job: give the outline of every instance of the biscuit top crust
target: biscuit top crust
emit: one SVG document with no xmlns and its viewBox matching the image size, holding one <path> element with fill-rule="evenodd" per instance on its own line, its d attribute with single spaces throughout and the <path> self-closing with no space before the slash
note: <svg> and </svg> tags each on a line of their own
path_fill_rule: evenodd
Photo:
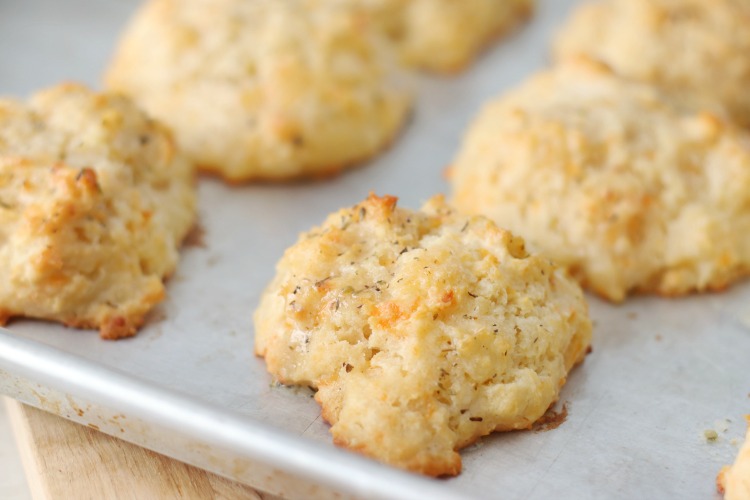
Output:
<svg viewBox="0 0 750 500">
<path fill-rule="evenodd" d="M 410 106 L 410 97 L 385 44 L 349 8 L 321 0 L 149 0 L 127 27 L 105 79 L 110 88 L 127 93 L 147 110 L 173 128 L 182 147 L 201 168 L 218 172 L 229 180 L 278 179 L 329 173 L 371 156 L 388 143 L 397 132 Z"/>
<path fill-rule="evenodd" d="M 269 371 L 283 383 L 309 385 L 319 389 L 317 396 L 336 443 L 398 466 L 431 475 L 458 474 L 462 465 L 457 450 L 494 430 L 528 429 L 556 399 L 570 368 L 582 359 L 591 337 L 591 326 L 580 287 L 543 257 L 527 254 L 523 241 L 483 217 L 464 217 L 456 214 L 437 196 L 418 211 L 397 208 L 395 197 L 371 195 L 365 202 L 330 215 L 323 225 L 305 234 L 284 255 L 256 313 L 256 353 L 265 357 Z"/>
<path fill-rule="evenodd" d="M 404 62 L 408 65 L 439 72 L 455 72 L 464 68 L 493 38 L 503 35 L 529 17 L 534 7 L 533 0 L 372 0 L 337 0 L 358 9 L 366 19 L 387 35 L 401 53 Z"/>
<path fill-rule="evenodd" d="M 697 289 L 723 288 L 750 268 L 750 135 L 713 113 L 687 113 L 671 103 L 669 96 L 652 87 L 615 77 L 604 66 L 581 59 L 537 75 L 499 100 L 487 104 L 469 130 L 452 171 L 455 204 L 463 211 L 485 215 L 527 239 L 531 248 L 542 250 L 570 269 L 584 283 L 611 300 L 622 300 L 629 291 L 638 290 L 674 295 Z"/>
<path fill-rule="evenodd" d="M 192 168 L 176 151 L 170 133 L 139 110 L 127 98 L 112 94 L 98 94 L 80 85 L 64 84 L 36 94 L 28 104 L 11 100 L 0 100 L 0 276 L 0 323 L 15 315 L 58 320 L 72 326 L 98 327 L 105 338 L 133 335 L 147 311 L 164 296 L 162 278 L 173 270 L 177 261 L 177 247 L 194 220 L 195 200 Z"/>
<path fill-rule="evenodd" d="M 717 102 L 725 107 L 742 126 L 750 127 L 750 52 L 750 0 L 607 0 L 586 4 L 577 9 L 556 40 L 555 55 L 558 60 L 585 54 L 608 64 L 619 74 L 666 87 L 673 98 L 680 98 L 688 102 L 696 102 L 699 107 L 713 106 Z"/>
</svg>

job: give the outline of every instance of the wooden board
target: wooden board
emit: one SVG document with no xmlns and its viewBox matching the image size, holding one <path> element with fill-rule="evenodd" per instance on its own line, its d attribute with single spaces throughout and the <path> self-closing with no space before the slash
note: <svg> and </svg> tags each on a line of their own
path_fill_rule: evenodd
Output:
<svg viewBox="0 0 750 500">
<path fill-rule="evenodd" d="M 32 495 L 35 500 L 89 499 L 93 500 L 106 499 L 138 500 L 149 499 L 232 499 L 273 500 L 279 497 L 260 493 L 248 487 L 185 464 L 42 411 L 8 399 L 6 405 L 27 476 Z"/>
</svg>

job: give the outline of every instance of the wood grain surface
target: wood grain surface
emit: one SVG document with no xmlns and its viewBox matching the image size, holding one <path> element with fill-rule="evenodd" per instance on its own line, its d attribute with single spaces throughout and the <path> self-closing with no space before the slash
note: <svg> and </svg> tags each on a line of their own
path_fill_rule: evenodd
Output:
<svg viewBox="0 0 750 500">
<path fill-rule="evenodd" d="M 34 500 L 101 499 L 135 500 L 150 499 L 227 499 L 280 500 L 276 496 L 263 494 L 246 486 L 120 440 L 45 412 L 8 399 L 6 404 Z"/>
</svg>

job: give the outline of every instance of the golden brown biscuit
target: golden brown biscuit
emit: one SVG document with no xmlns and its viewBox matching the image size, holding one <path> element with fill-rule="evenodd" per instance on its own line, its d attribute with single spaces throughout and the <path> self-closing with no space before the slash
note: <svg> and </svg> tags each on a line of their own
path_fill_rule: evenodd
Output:
<svg viewBox="0 0 750 500">
<path fill-rule="evenodd" d="M 182 148 L 200 168 L 218 173 L 229 181 L 274 180 L 327 175 L 373 156 L 392 141 L 407 116 L 410 98 L 397 82 L 386 51 L 350 10 L 318 0 L 149 0 L 134 18 L 125 33 L 106 77 L 107 86 L 130 95 L 151 113 L 172 127 Z"/>
<path fill-rule="evenodd" d="M 455 72 L 469 64 L 483 48 L 496 38 L 510 31 L 528 18 L 534 7 L 533 0 L 372 0 L 334 0 L 352 5 L 394 42 L 404 61 L 408 65 L 440 72 Z"/>
<path fill-rule="evenodd" d="M 527 429 L 556 401 L 570 369 L 583 359 L 591 337 L 591 325 L 580 287 L 545 258 L 526 253 L 523 241 L 482 217 L 463 217 L 452 212 L 438 196 L 419 211 L 396 208 L 396 198 L 372 196 L 361 204 L 330 215 L 323 225 L 305 234 L 285 252 L 255 314 L 255 352 L 265 358 L 269 372 L 283 383 L 313 386 L 336 443 L 392 465 L 434 476 L 459 474 L 462 464 L 457 450 L 494 431 Z"/>
<path fill-rule="evenodd" d="M 531 248 L 542 251 L 566 267 L 584 284 L 610 300 L 619 301 L 632 291 L 677 295 L 696 290 L 722 289 L 750 271 L 750 135 L 712 114 L 684 112 L 669 103 L 669 97 L 652 87 L 622 79 L 595 65 L 580 62 L 541 73 L 499 100 L 487 104 L 468 132 L 451 174 L 455 201 L 458 208 L 470 214 L 483 214 L 525 238 Z"/>
<path fill-rule="evenodd" d="M 664 87 L 671 96 L 689 102 L 696 102 L 699 107 L 713 106 L 716 102 L 725 107 L 740 124 L 750 128 L 750 4 L 748 0 L 608 0 L 587 4 L 579 8 L 557 39 L 555 53 L 558 60 L 583 54 L 606 63 L 621 75 Z"/>
<path fill-rule="evenodd" d="M 750 500 L 750 429 L 749 429 L 744 443 L 733 465 L 722 470 L 717 479 L 717 484 L 719 489 L 724 495 L 724 500 Z M 750 415 L 746 415 L 748 425 L 750 425 Z"/>
<path fill-rule="evenodd" d="M 126 98 L 111 94 L 98 94 L 78 85 L 64 84 L 36 94 L 28 104 L 0 99 L 0 277 L 0 325 L 15 315 L 59 321 L 69 326 L 99 329 L 102 337 L 111 339 L 134 335 L 147 313 L 165 295 L 162 279 L 173 271 L 178 259 L 178 246 L 193 223 L 195 212 L 193 173 L 188 162 L 176 153 L 170 133 L 146 116 Z"/>
</svg>

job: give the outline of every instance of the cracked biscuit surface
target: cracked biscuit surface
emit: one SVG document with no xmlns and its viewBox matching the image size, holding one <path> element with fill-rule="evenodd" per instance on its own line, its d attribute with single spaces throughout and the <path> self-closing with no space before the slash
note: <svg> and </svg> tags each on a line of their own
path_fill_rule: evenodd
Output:
<svg viewBox="0 0 750 500">
<path fill-rule="evenodd" d="M 108 86 L 132 96 L 142 107 L 172 127 L 182 148 L 201 169 L 217 173 L 230 181 L 277 180 L 328 175 L 367 159 L 389 145 L 399 131 L 409 111 L 410 99 L 392 65 L 386 48 L 348 8 L 320 0 L 149 0 L 138 12 L 126 30 L 106 76 Z"/>
<path fill-rule="evenodd" d="M 583 359 L 591 339 L 591 325 L 580 287 L 545 258 L 525 252 L 523 241 L 483 217 L 458 216 L 437 196 L 418 211 L 396 208 L 396 198 L 371 196 L 365 202 L 330 215 L 322 225 L 305 234 L 285 252 L 255 314 L 255 350 L 266 359 L 268 371 L 283 383 L 308 385 L 317 388 L 316 400 L 320 403 L 335 443 L 392 465 L 433 476 L 459 474 L 462 462 L 457 450 L 494 431 L 527 429 L 556 401 L 570 369 Z"/>
<path fill-rule="evenodd" d="M 621 75 L 663 87 L 673 96 L 703 107 L 720 104 L 743 126 L 750 127 L 750 52 L 750 0 L 606 0 L 587 4 L 578 8 L 558 37 L 555 46 L 555 54 L 558 60 L 583 54 L 604 62 Z"/>
<path fill-rule="evenodd" d="M 494 39 L 510 31 L 528 18 L 534 7 L 533 0 L 383 0 L 331 0 L 347 3 L 353 6 L 391 40 L 399 51 L 404 62 L 408 65 L 440 72 L 454 72 L 463 68 L 486 46 Z"/>
<path fill-rule="evenodd" d="M 177 154 L 170 134 L 123 96 L 94 93 L 81 85 L 65 84 L 40 92 L 27 103 L 0 99 L 0 277 L 0 325 L 15 316 L 49 319 L 80 328 L 98 328 L 103 338 L 131 337 L 144 320 L 145 314 L 164 297 L 163 278 L 173 272 L 178 259 L 178 246 L 193 223 L 195 212 L 194 176 L 188 162 Z"/>
<path fill-rule="evenodd" d="M 630 291 L 677 295 L 699 290 L 722 289 L 750 271 L 750 136 L 735 125 L 709 113 L 690 113 L 670 104 L 669 96 L 649 86 L 620 79 L 596 64 L 579 61 L 540 74 L 498 100 L 486 105 L 470 128 L 451 171 L 454 201 L 459 209 L 468 213 L 485 215 L 527 240 L 531 248 L 544 252 L 568 269 L 585 285 L 610 300 L 621 301 Z"/>
</svg>

